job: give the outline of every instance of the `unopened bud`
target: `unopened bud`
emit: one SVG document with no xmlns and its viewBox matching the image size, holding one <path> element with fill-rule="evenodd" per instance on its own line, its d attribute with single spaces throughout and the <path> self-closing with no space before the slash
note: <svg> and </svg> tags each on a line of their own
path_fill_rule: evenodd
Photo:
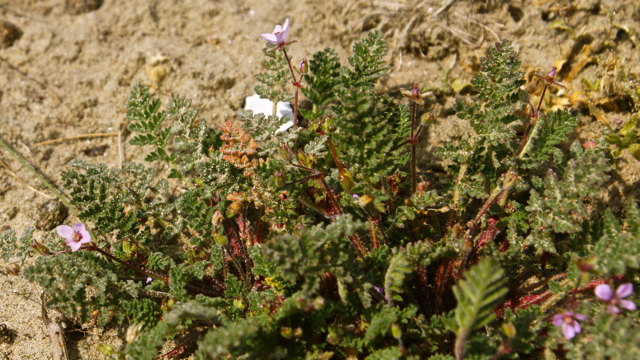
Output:
<svg viewBox="0 0 640 360">
<path fill-rule="evenodd" d="M 290 150 L 287 146 L 283 145 L 279 147 L 279 153 L 282 157 L 284 159 L 288 161 L 291 161 L 292 159 L 292 155 Z"/>
<path fill-rule="evenodd" d="M 127 330 L 126 336 L 125 338 L 128 344 L 130 344 L 135 341 L 138 337 L 141 330 L 144 324 L 145 323 L 139 322 L 141 323 L 136 323 L 130 326 Z"/>
<path fill-rule="evenodd" d="M 302 74 L 306 74 L 308 71 L 309 64 L 307 59 L 303 59 L 298 68 L 298 71 Z"/>
<path fill-rule="evenodd" d="M 220 225 L 224 219 L 224 217 L 220 210 L 218 210 L 213 214 L 212 219 L 212 224 L 215 226 Z"/>
<path fill-rule="evenodd" d="M 301 150 L 298 150 L 297 155 L 296 153 L 299 163 L 302 164 L 304 166 L 309 167 L 309 160 L 305 153 Z"/>
<path fill-rule="evenodd" d="M 629 146 L 629 150 L 634 157 L 638 160 L 640 160 L 640 145 L 638 144 L 633 144 Z"/>
<path fill-rule="evenodd" d="M 557 70 L 557 67 L 553 66 L 551 71 L 548 75 L 548 76 L 552 81 L 555 78 Z"/>
<path fill-rule="evenodd" d="M 366 207 L 373 202 L 374 198 L 372 196 L 368 195 L 363 195 L 358 198 L 358 204 L 362 207 Z"/>
<path fill-rule="evenodd" d="M 608 143 L 613 144 L 619 144 L 621 141 L 620 137 L 618 135 L 614 134 L 607 134 L 606 136 L 605 134 L 605 139 Z"/>
<path fill-rule="evenodd" d="M 283 187 L 286 183 L 286 176 L 283 169 L 280 171 L 275 171 L 274 174 L 275 181 L 277 186 L 279 187 Z"/>
<path fill-rule="evenodd" d="M 391 329 L 392 335 L 394 338 L 399 339 L 402 337 L 402 331 L 401 329 L 396 323 L 392 323 L 391 325 Z"/>
<path fill-rule="evenodd" d="M 350 192 L 352 192 L 351 191 L 355 185 L 352 175 L 347 169 L 343 169 L 345 170 L 340 175 L 340 179 L 342 187 L 345 191 Z"/>
<path fill-rule="evenodd" d="M 40 243 L 36 240 L 34 240 L 34 243 L 30 246 L 33 248 L 39 253 L 43 255 L 47 255 L 51 254 L 51 252 L 48 247 L 43 244 Z"/>
<path fill-rule="evenodd" d="M 291 328 L 289 327 L 281 327 L 280 332 L 281 336 L 287 339 L 288 339 L 292 338 L 293 332 Z"/>
<path fill-rule="evenodd" d="M 511 322 L 507 322 L 502 325 L 502 328 L 505 334 L 508 339 L 514 339 L 517 333 L 516 329 L 513 323 Z"/>
<path fill-rule="evenodd" d="M 225 236 L 216 232 L 214 233 L 213 234 L 213 238 L 216 243 L 221 246 L 223 246 L 227 244 L 227 240 Z"/>
</svg>

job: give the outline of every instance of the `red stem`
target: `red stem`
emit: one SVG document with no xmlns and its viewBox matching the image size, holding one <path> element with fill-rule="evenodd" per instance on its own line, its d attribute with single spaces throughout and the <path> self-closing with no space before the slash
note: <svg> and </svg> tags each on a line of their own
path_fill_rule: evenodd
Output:
<svg viewBox="0 0 640 360">
<path fill-rule="evenodd" d="M 293 80 L 293 84 L 295 88 L 295 94 L 294 113 L 294 117 L 293 119 L 294 123 L 293 128 L 297 127 L 298 102 L 298 97 L 299 87 L 301 86 L 299 82 L 296 78 L 292 65 L 285 48 L 283 46 L 282 50 L 285 57 L 289 66 L 292 76 Z"/>
</svg>

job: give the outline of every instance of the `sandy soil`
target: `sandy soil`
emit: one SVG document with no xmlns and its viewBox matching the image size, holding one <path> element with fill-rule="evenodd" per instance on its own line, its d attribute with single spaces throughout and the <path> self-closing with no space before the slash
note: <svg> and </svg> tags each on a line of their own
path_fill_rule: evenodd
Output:
<svg viewBox="0 0 640 360">
<path fill-rule="evenodd" d="M 599 136 L 599 124 L 587 111 L 589 99 L 604 109 L 609 119 L 628 119 L 636 103 L 612 78 L 611 71 L 621 70 L 636 78 L 640 75 L 639 29 L 640 9 L 632 0 L 524 1 L 485 0 L 481 1 L 409 0 L 369 1 L 310 0 L 296 1 L 220 0 L 0 0 L 0 135 L 57 187 L 61 189 L 60 174 L 75 157 L 116 167 L 126 161 L 142 161 L 143 154 L 129 146 L 126 132 L 117 136 L 125 121 L 125 105 L 131 87 L 138 81 L 148 85 L 165 100 L 174 92 L 192 99 L 201 110 L 202 120 L 212 125 L 234 118 L 245 97 L 253 94 L 254 76 L 261 68 L 263 42 L 258 34 L 272 31 L 275 24 L 291 18 L 290 38 L 300 40 L 290 50 L 297 62 L 327 46 L 335 48 L 345 61 L 352 43 L 373 27 L 386 32 L 392 51 L 393 71 L 380 83 L 380 89 L 400 99 L 398 87 L 410 88 L 414 81 L 425 87 L 442 88 L 441 73 L 450 68 L 449 81 L 462 85 L 479 70 L 479 59 L 489 44 L 508 37 L 519 51 L 524 70 L 548 69 L 555 64 L 561 67 L 559 77 L 571 90 L 553 93 L 547 107 L 577 106 L 585 115 L 576 137 L 583 141 Z M 41 317 L 40 288 L 19 277 L 19 266 L 0 267 L 0 323 L 5 323 L 12 335 L 0 341 L 0 359 L 49 359 L 53 356 Z M 43 238 L 48 230 L 62 222 L 72 223 L 75 219 L 53 214 L 44 204 L 52 194 L 3 150 L 0 159 L 17 174 L 18 180 L 6 169 L 0 170 L 0 230 L 14 229 L 20 234 L 25 227 L 40 222 L 35 238 Z M 423 175 L 440 166 L 431 153 L 438 143 L 460 139 L 468 130 L 455 116 L 451 106 L 457 96 L 469 96 L 461 85 L 461 95 L 448 91 L 437 91 L 425 108 L 438 119 L 429 126 L 421 141 Z M 73 359 L 100 359 L 95 345 L 106 343 L 121 347 L 126 329 L 113 324 L 104 329 L 90 324 L 74 324 L 72 318 L 66 341 Z M 625 154 L 614 177 L 622 181 L 613 185 L 621 192 L 636 196 L 640 169 L 635 160 Z M 46 141 L 87 134 L 110 134 L 102 137 L 38 144 Z M 602 79 L 600 91 L 586 91 L 582 79 Z M 541 91 L 539 82 L 526 85 L 531 92 Z"/>
</svg>

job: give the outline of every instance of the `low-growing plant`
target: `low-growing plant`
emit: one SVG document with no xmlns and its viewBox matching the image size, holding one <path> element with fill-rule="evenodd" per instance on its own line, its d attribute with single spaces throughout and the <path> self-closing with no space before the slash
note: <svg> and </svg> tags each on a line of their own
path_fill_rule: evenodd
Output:
<svg viewBox="0 0 640 360">
<path fill-rule="evenodd" d="M 599 217 L 598 196 L 610 169 L 603 146 L 587 146 L 567 141 L 580 120 L 576 109 L 541 113 L 540 104 L 530 104 L 517 54 L 506 39 L 489 48 L 480 72 L 471 80 L 476 95 L 456 102 L 457 117 L 469 122 L 474 134 L 456 143 L 443 144 L 435 153 L 446 162 L 448 171 L 430 182 L 418 180 L 416 146 L 422 126 L 415 112 L 425 101 L 418 84 L 402 93 L 412 101 L 411 108 L 375 88 L 378 80 L 387 73 L 387 46 L 381 33 L 372 32 L 355 44 L 347 65 L 343 65 L 335 51 L 326 48 L 294 67 L 287 52 L 288 22 L 263 36 L 269 43 L 257 93 L 274 101 L 291 99 L 284 91 L 290 73 L 294 88 L 294 121 L 240 110 L 237 121 L 210 127 L 188 100 L 173 94 L 165 108 L 143 85 L 134 86 L 127 105 L 131 143 L 149 151 L 146 162 L 167 164 L 166 174 L 133 162 L 119 170 L 75 160 L 63 175 L 64 185 L 82 223 L 60 227 L 44 241 L 34 241 L 30 227 L 19 240 L 11 230 L 0 237 L 3 260 L 40 254 L 23 275 L 44 288 L 50 299 L 46 305 L 80 321 L 129 323 L 128 343 L 120 349 L 100 344 L 101 352 L 115 359 L 149 359 L 159 356 L 160 347 L 180 333 L 183 343 L 162 358 L 176 355 L 192 347 L 198 359 L 438 359 L 593 358 L 626 359 L 638 357 L 638 316 L 630 299 L 640 266 L 640 209 L 630 199 L 623 222 L 607 210 Z M 545 78 L 545 88 L 557 85 L 554 68 Z M 310 101 L 310 107 L 299 109 L 298 90 Z"/>
</svg>

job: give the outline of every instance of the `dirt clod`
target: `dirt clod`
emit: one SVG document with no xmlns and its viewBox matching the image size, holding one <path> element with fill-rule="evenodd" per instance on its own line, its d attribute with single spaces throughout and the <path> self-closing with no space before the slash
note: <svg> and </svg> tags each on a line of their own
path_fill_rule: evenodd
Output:
<svg viewBox="0 0 640 360">
<path fill-rule="evenodd" d="M 5 21 L 0 21 L 0 49 L 5 49 L 11 47 L 15 42 L 21 38 L 23 34 L 22 30 L 12 23 Z"/>
<path fill-rule="evenodd" d="M 60 202 L 56 200 L 49 200 L 41 205 L 38 210 L 38 219 L 35 225 L 37 229 L 47 231 L 51 230 L 57 226 L 62 224 L 68 215 L 68 209 L 65 205 Z"/>
<path fill-rule="evenodd" d="M 102 6 L 103 0 L 66 0 L 65 5 L 65 11 L 70 14 L 75 15 L 79 15 L 85 13 L 91 12 L 97 10 Z"/>
</svg>

